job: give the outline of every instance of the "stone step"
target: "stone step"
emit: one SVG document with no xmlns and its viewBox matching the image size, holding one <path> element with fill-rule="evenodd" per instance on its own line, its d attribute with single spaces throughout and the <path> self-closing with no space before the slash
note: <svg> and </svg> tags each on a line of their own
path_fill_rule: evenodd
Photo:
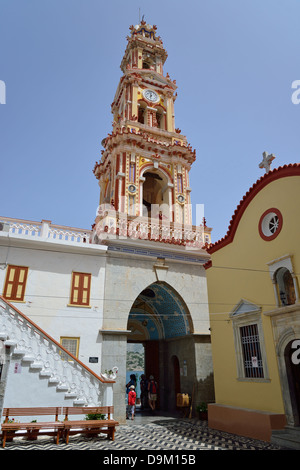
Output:
<svg viewBox="0 0 300 470">
<path fill-rule="evenodd" d="M 33 362 L 30 366 L 30 369 L 36 369 L 34 370 L 43 369 L 44 365 L 41 363 L 37 362 Z"/>
<path fill-rule="evenodd" d="M 68 392 L 65 394 L 65 398 L 75 398 L 77 397 L 77 393 L 75 392 Z"/>
<path fill-rule="evenodd" d="M 5 346 L 15 346 L 17 345 L 17 341 L 12 339 L 7 339 L 9 340 L 5 340 L 4 343 Z"/>
<path fill-rule="evenodd" d="M 55 388 L 59 391 L 68 391 L 69 387 L 67 385 L 61 384 L 62 385 L 59 385 Z"/>
<path fill-rule="evenodd" d="M 20 355 L 24 356 L 26 352 L 25 350 L 20 348 L 16 347 L 13 352 L 13 355 Z"/>
<path fill-rule="evenodd" d="M 78 406 L 82 406 L 86 405 L 86 400 L 82 399 L 76 399 L 78 400 L 74 400 L 74 402 L 73 402 L 76 407 L 76 405 Z"/>
<path fill-rule="evenodd" d="M 272 433 L 271 439 L 271 443 L 274 444 L 287 448 L 296 450 L 300 450 L 300 427 L 297 427 L 287 426 L 282 430 L 274 430 Z"/>
<path fill-rule="evenodd" d="M 26 353 L 24 357 L 23 355 L 22 361 L 25 362 L 34 362 L 35 358 L 35 357 L 31 355 L 26 355 Z"/>
<path fill-rule="evenodd" d="M 59 378 L 53 377 L 51 378 L 49 378 L 49 383 L 54 384 L 58 384 L 60 382 Z"/>
<path fill-rule="evenodd" d="M 51 371 L 43 370 L 40 371 L 40 376 L 43 377 L 51 377 L 52 373 Z"/>
</svg>

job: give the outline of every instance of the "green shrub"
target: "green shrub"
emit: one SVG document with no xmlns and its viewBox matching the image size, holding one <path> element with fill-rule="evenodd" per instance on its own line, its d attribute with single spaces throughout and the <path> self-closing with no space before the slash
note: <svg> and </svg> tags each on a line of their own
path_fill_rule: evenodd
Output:
<svg viewBox="0 0 300 470">
<path fill-rule="evenodd" d="M 102 420 L 106 419 L 105 416 L 107 415 L 101 414 L 87 414 L 85 418 L 87 420 Z"/>
</svg>

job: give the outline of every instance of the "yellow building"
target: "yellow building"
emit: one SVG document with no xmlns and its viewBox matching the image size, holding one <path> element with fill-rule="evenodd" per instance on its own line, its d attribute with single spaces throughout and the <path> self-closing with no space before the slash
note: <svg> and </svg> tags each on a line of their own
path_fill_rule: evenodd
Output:
<svg viewBox="0 0 300 470">
<path fill-rule="evenodd" d="M 300 311 L 299 294 L 300 250 L 299 238 L 300 232 L 299 203 L 300 199 L 300 164 L 291 164 L 269 171 L 251 187 L 240 202 L 231 220 L 226 236 L 208 248 L 212 260 L 206 264 L 207 273 L 216 403 L 209 405 L 209 427 L 269 441 L 274 439 L 275 429 L 284 429 L 292 434 L 298 432 L 299 440 L 300 392 Z"/>
</svg>

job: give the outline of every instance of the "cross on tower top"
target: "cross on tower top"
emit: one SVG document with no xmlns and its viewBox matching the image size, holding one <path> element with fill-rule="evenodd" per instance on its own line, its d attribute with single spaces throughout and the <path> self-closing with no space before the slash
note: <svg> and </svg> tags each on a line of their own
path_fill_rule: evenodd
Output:
<svg viewBox="0 0 300 470">
<path fill-rule="evenodd" d="M 263 160 L 260 162 L 259 167 L 260 168 L 264 168 L 267 174 L 270 170 L 271 163 L 275 158 L 276 157 L 272 154 L 268 154 L 267 152 L 263 152 Z"/>
</svg>

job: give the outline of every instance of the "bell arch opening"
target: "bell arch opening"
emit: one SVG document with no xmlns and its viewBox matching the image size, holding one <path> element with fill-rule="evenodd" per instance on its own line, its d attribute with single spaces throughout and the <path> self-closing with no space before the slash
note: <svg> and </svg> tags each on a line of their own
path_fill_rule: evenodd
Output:
<svg viewBox="0 0 300 470">
<path fill-rule="evenodd" d="M 142 176 L 144 180 L 142 186 L 142 213 L 144 217 L 161 218 L 168 220 L 170 219 L 170 210 L 172 206 L 170 198 L 169 184 L 170 182 L 168 176 L 164 172 L 152 167 L 145 169 Z"/>
</svg>

